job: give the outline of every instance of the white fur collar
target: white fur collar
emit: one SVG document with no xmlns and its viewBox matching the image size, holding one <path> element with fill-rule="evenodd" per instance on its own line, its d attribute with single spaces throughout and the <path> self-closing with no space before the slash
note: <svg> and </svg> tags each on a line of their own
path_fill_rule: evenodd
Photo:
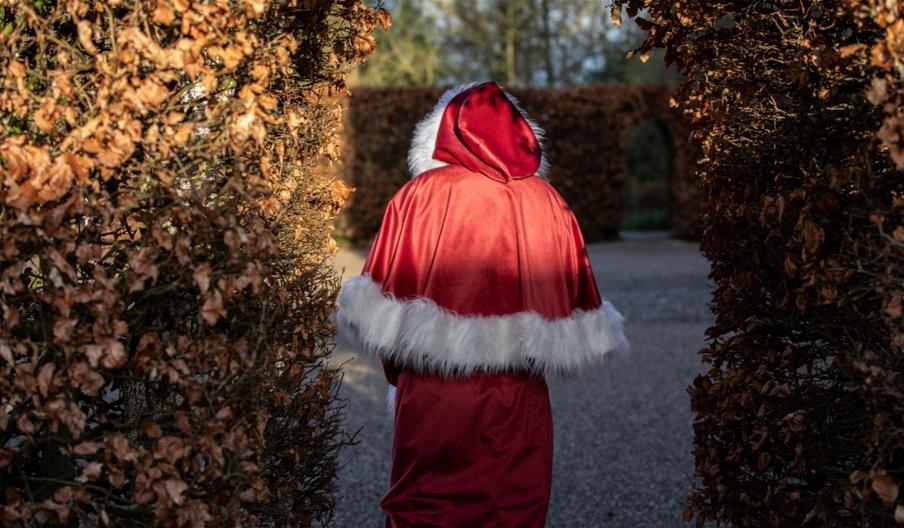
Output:
<svg viewBox="0 0 904 528">
<path fill-rule="evenodd" d="M 434 159 L 433 155 L 442 117 L 448 104 L 455 96 L 477 84 L 478 83 L 468 83 L 451 88 L 445 91 L 431 112 L 416 125 L 408 155 L 408 166 L 413 178 L 430 170 L 448 165 L 447 163 Z M 541 161 L 536 175 L 545 179 L 549 168 L 549 161 L 543 143 L 545 133 L 535 121 L 529 117 L 517 99 L 507 91 L 503 90 L 505 94 L 529 124 L 541 148 Z"/>
</svg>

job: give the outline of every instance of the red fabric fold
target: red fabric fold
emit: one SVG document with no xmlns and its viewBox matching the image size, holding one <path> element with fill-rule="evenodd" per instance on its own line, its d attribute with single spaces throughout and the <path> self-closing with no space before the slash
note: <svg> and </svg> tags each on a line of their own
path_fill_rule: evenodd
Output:
<svg viewBox="0 0 904 528">
<path fill-rule="evenodd" d="M 550 320 L 568 317 L 574 309 L 592 310 L 602 304 L 577 221 L 568 206 L 548 182 L 534 176 L 502 184 L 456 165 L 430 171 L 407 183 L 388 204 L 381 229 L 374 242 L 363 270 L 382 285 L 383 291 L 400 299 L 429 298 L 442 307 L 461 315 L 507 315 L 529 310 L 537 312 Z"/>
<path fill-rule="evenodd" d="M 445 379 L 402 371 L 399 377 L 392 454 L 392 486 L 381 502 L 381 508 L 387 513 L 386 526 L 395 528 L 454 527 L 509 528 L 541 528 L 545 523 L 550 494 L 552 459 L 552 417 L 545 381 L 522 374 L 478 374 L 465 378 Z"/>
</svg>

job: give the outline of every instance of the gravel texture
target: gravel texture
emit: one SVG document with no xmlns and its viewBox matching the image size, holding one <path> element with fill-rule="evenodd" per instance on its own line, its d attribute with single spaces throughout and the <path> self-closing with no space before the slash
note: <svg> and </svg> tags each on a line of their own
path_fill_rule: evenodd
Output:
<svg viewBox="0 0 904 528">
<path fill-rule="evenodd" d="M 704 331 L 710 323 L 708 265 L 695 244 L 648 235 L 625 233 L 622 241 L 591 245 L 588 250 L 602 295 L 623 312 L 632 352 L 602 365 L 576 380 L 549 380 L 555 431 L 554 477 L 547 527 L 685 527 L 681 515 L 685 498 L 693 486 L 692 417 L 686 388 L 703 368 L 696 354 L 704 341 Z M 341 394 L 347 400 L 346 429 L 358 432 L 359 443 L 343 452 L 336 512 L 332 526 L 359 528 L 384 526 L 379 501 L 388 486 L 391 421 L 386 409 L 386 385 L 377 361 L 357 354 L 341 337 L 331 361 L 343 365 L 344 379 Z M 335 261 L 345 280 L 360 272 L 365 251 L 343 250 Z"/>
</svg>

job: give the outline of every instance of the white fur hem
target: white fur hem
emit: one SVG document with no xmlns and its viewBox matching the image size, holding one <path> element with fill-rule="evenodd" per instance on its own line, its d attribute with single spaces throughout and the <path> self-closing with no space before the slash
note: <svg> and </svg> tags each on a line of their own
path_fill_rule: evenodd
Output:
<svg viewBox="0 0 904 528">
<path fill-rule="evenodd" d="M 576 310 L 568 317 L 552 321 L 531 310 L 505 316 L 463 316 L 442 308 L 430 299 L 400 300 L 383 293 L 380 285 L 367 275 L 352 277 L 340 290 L 336 319 L 338 328 L 366 351 L 416 370 L 451 375 L 519 369 L 546 375 L 571 375 L 579 373 L 612 352 L 625 352 L 629 348 L 623 329 L 623 316 L 607 301 L 598 309 L 588 311 Z"/>
<path fill-rule="evenodd" d="M 447 106 L 455 96 L 478 83 L 470 83 L 454 87 L 445 91 L 431 112 L 417 124 L 414 132 L 410 149 L 408 155 L 408 166 L 413 178 L 433 169 L 445 166 L 448 164 L 433 158 L 437 139 L 443 115 Z M 545 178 L 549 168 L 549 162 L 543 144 L 545 133 L 538 123 L 531 119 L 515 97 L 503 90 L 505 94 L 529 124 L 541 148 L 541 162 L 536 174 L 542 178 Z"/>
</svg>

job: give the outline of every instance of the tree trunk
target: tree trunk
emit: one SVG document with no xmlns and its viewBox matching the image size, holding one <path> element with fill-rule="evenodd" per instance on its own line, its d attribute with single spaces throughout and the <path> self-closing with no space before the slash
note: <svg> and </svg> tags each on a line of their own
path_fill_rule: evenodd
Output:
<svg viewBox="0 0 904 528">
<path fill-rule="evenodd" d="M 517 31 L 517 23 L 515 10 L 516 6 L 514 2 L 507 2 L 505 10 L 505 54 L 504 58 L 506 83 L 507 87 L 515 84 L 516 76 L 515 51 Z"/>
<path fill-rule="evenodd" d="M 556 81 L 552 55 L 553 46 L 550 28 L 550 17 L 549 0 L 541 0 L 543 31 L 543 41 L 546 77 L 546 87 L 553 87 Z"/>
</svg>

